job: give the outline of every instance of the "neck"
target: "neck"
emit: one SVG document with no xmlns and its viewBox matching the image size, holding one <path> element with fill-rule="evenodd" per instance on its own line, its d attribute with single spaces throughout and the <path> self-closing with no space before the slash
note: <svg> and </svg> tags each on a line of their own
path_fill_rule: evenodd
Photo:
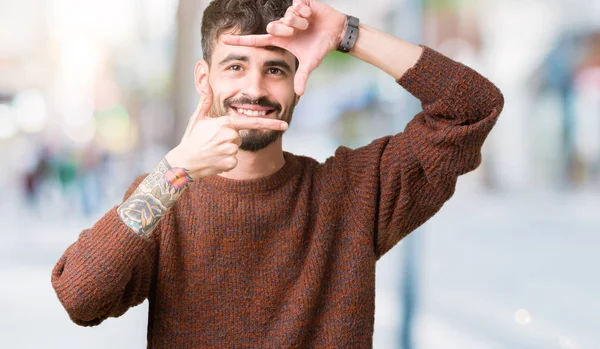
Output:
<svg viewBox="0 0 600 349">
<path fill-rule="evenodd" d="M 275 173 L 283 167 L 285 163 L 285 160 L 283 154 L 281 136 L 279 139 L 267 147 L 259 151 L 255 152 L 244 151 L 240 150 L 237 155 L 238 163 L 236 167 L 232 170 L 218 175 L 229 179 L 242 180 L 247 180 L 256 179 L 268 176 Z"/>
</svg>

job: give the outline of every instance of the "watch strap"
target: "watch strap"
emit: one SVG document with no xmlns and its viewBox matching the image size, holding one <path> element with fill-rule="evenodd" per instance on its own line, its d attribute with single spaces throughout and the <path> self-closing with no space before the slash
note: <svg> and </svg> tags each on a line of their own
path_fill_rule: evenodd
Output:
<svg viewBox="0 0 600 349">
<path fill-rule="evenodd" d="M 359 26 L 359 18 L 349 15 L 345 15 L 347 16 L 347 24 L 344 36 L 337 49 L 337 51 L 348 53 L 354 46 L 356 42 L 358 36 Z"/>
</svg>

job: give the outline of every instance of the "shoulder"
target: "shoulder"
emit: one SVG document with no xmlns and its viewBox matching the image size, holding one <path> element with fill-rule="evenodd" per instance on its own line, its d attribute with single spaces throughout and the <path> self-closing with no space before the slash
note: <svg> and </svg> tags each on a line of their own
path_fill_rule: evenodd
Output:
<svg viewBox="0 0 600 349">
<path fill-rule="evenodd" d="M 323 165 L 324 168 L 339 168 L 345 170 L 358 167 L 359 172 L 361 167 L 366 166 L 369 164 L 375 164 L 379 162 L 386 147 L 391 140 L 393 136 L 388 135 L 372 140 L 370 143 L 353 149 L 346 146 L 340 146 L 336 149 L 335 153 L 326 160 Z"/>
<path fill-rule="evenodd" d="M 284 155 L 286 159 L 286 161 L 290 161 L 294 162 L 295 167 L 308 169 L 309 168 L 315 168 L 321 165 L 317 160 L 312 157 L 305 155 L 299 155 L 288 152 L 284 152 Z"/>
</svg>

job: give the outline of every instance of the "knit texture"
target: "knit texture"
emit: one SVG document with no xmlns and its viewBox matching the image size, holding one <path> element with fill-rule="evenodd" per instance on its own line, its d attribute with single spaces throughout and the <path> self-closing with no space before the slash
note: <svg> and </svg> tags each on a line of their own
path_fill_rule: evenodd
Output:
<svg viewBox="0 0 600 349">
<path fill-rule="evenodd" d="M 374 322 L 376 261 L 408 234 L 437 212 L 453 193 L 458 176 L 474 169 L 480 164 L 482 145 L 503 107 L 503 95 L 492 83 L 473 70 L 423 45 L 423 56 L 397 82 L 422 102 L 422 108 L 402 133 L 377 139 L 368 145 L 354 150 L 342 146 L 322 164 L 310 158 L 285 152 L 285 166 L 273 175 L 255 180 L 240 181 L 214 176 L 195 181 L 160 222 L 149 239 L 137 235 L 122 222 L 114 207 L 65 251 L 52 272 L 52 285 L 73 322 L 85 326 L 98 325 L 107 318 L 120 316 L 133 306 L 149 299 L 148 348 L 371 348 Z M 126 199 L 145 177 L 140 175 L 125 195 Z"/>
</svg>

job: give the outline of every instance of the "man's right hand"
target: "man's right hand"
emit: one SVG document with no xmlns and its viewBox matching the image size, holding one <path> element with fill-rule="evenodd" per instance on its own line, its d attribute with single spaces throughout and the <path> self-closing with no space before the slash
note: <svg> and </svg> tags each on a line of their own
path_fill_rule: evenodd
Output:
<svg viewBox="0 0 600 349">
<path fill-rule="evenodd" d="M 184 168 L 193 179 L 212 175 L 232 170 L 237 164 L 237 154 L 242 141 L 239 131 L 245 129 L 254 129 L 285 130 L 289 126 L 285 121 L 255 117 L 242 117 L 232 116 L 208 117 L 212 105 L 213 93 L 207 92 L 201 96 L 199 106 L 190 120 L 180 144 L 168 153 L 165 158 L 173 168 L 177 167 Z"/>
</svg>

